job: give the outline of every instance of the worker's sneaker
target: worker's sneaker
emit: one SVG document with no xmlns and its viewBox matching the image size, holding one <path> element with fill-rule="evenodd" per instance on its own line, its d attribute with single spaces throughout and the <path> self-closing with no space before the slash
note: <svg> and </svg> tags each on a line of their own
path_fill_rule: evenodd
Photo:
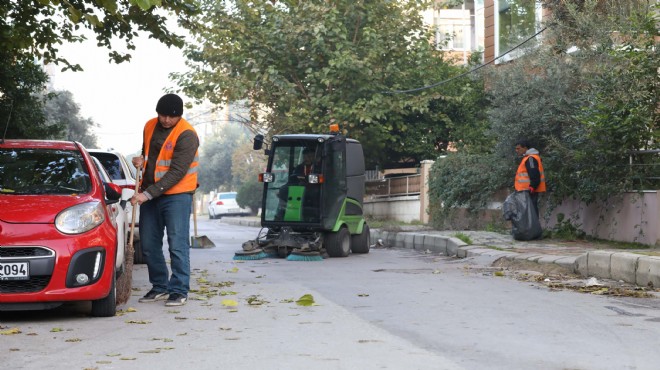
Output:
<svg viewBox="0 0 660 370">
<path fill-rule="evenodd" d="M 152 289 L 144 296 L 137 301 L 144 303 L 151 302 L 160 301 L 168 299 L 169 294 L 167 293 L 159 292 Z"/>
<path fill-rule="evenodd" d="M 171 293 L 165 304 L 165 306 L 181 306 L 185 304 L 188 298 L 184 295 L 179 293 Z"/>
</svg>

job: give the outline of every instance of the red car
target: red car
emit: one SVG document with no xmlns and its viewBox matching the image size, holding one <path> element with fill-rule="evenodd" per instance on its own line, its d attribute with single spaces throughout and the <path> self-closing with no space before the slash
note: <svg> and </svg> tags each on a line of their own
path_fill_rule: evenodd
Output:
<svg viewBox="0 0 660 370">
<path fill-rule="evenodd" d="M 56 307 L 68 301 L 92 301 L 92 316 L 114 316 L 116 312 L 116 279 L 123 270 L 125 240 L 119 240 L 112 205 L 120 201 L 121 189 L 117 185 L 103 183 L 89 153 L 77 142 L 25 140 L 0 140 L 0 311 L 46 309 Z"/>
</svg>

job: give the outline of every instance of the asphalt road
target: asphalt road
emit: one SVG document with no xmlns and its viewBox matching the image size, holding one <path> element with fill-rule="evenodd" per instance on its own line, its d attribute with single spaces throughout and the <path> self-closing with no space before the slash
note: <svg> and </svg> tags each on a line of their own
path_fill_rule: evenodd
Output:
<svg viewBox="0 0 660 370">
<path fill-rule="evenodd" d="M 191 250 L 193 271 L 192 288 L 189 304 L 178 308 L 166 308 L 162 302 L 143 304 L 136 300 L 150 289 L 144 264 L 134 270 L 134 294 L 118 316 L 110 318 L 89 318 L 89 304 L 69 304 L 54 310 L 0 314 L 0 363 L 7 369 L 133 369 L 138 368 L 171 369 L 607 369 L 657 369 L 660 362 L 660 304 L 658 299 L 617 298 L 565 291 L 552 291 L 542 285 L 496 276 L 488 260 L 461 260 L 407 250 L 373 249 L 370 254 L 329 259 L 319 262 L 296 262 L 279 259 L 232 261 L 233 254 L 243 241 L 255 237 L 259 229 L 200 219 L 198 232 L 214 241 L 216 248 Z M 300 306 L 295 301 L 309 293 L 316 304 Z"/>
</svg>

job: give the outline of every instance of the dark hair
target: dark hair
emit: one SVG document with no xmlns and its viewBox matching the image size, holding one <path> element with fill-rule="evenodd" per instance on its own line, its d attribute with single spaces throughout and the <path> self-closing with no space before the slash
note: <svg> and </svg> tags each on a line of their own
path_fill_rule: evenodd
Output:
<svg viewBox="0 0 660 370">
<path fill-rule="evenodd" d="M 531 145 L 528 140 L 524 139 L 519 139 L 521 140 L 516 141 L 514 145 L 516 146 L 520 145 L 519 146 L 526 148 L 531 148 Z"/>
</svg>

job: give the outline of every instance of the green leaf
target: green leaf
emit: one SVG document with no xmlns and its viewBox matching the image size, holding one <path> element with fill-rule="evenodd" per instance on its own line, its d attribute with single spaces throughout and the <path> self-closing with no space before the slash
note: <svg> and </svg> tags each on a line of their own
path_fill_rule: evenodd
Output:
<svg viewBox="0 0 660 370">
<path fill-rule="evenodd" d="M 312 295 L 310 294 L 306 294 L 302 296 L 296 301 L 297 306 L 298 305 L 303 306 L 315 306 L 316 304 Z"/>
</svg>

